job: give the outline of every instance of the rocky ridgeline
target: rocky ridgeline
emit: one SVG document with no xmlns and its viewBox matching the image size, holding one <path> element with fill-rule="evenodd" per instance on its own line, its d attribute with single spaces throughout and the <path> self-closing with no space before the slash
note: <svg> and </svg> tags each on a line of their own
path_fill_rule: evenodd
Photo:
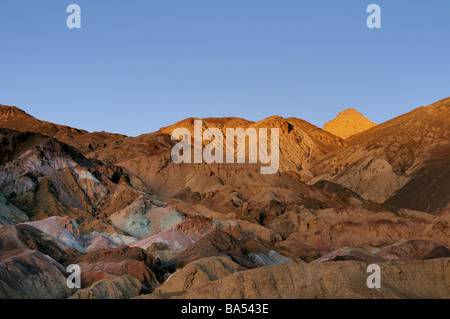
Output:
<svg viewBox="0 0 450 319">
<path fill-rule="evenodd" d="M 257 122 L 233 118 L 203 119 L 204 127 L 217 127 L 225 133 L 227 127 L 276 127 L 280 129 L 280 173 L 272 175 L 261 175 L 257 166 L 250 164 L 175 164 L 170 159 L 171 147 L 170 130 L 176 127 L 192 128 L 193 118 L 146 135 L 131 137 L 103 132 L 91 133 L 38 120 L 17 108 L 0 106 L 0 297 L 5 298 L 193 298 L 321 298 L 335 297 L 356 298 L 449 298 L 450 191 L 449 98 L 373 127 L 354 111 L 343 112 L 332 124 L 339 128 L 353 118 L 350 138 L 324 131 L 300 119 L 273 117 Z M 378 263 L 383 270 L 383 279 L 387 284 L 380 290 L 368 290 L 365 284 L 367 263 Z M 76 263 L 82 268 L 82 289 L 68 289 L 66 283 L 67 267 Z"/>
</svg>

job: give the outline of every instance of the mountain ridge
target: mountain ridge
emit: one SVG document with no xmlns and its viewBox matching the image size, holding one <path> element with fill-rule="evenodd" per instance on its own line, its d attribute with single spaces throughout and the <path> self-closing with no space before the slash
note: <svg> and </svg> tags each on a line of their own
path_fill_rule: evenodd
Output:
<svg viewBox="0 0 450 319">
<path fill-rule="evenodd" d="M 441 266 L 450 256 L 450 185 L 450 124 L 450 98 L 422 107 L 352 136 L 344 140 L 301 119 L 274 116 L 255 122 L 237 118 L 207 118 L 202 120 L 204 128 L 218 128 L 225 136 L 227 128 L 278 128 L 280 133 L 280 171 L 272 175 L 260 175 L 259 164 L 173 163 L 170 151 L 177 141 L 171 138 L 172 129 L 183 126 L 192 132 L 195 118 L 189 118 L 155 132 L 132 137 L 104 132 L 89 132 L 38 120 L 17 108 L 2 107 L 0 113 L 0 248 L 0 298 L 19 296 L 35 298 L 41 296 L 56 298 L 102 298 L 142 296 L 146 298 L 224 295 L 235 296 L 236 289 L 244 291 L 243 295 L 264 296 L 269 286 L 271 296 L 291 296 L 328 297 L 321 290 L 343 286 L 334 273 L 345 273 L 347 278 L 358 278 L 358 284 L 346 284 L 342 297 L 376 297 L 381 295 L 360 293 L 367 277 L 366 268 L 368 262 L 376 262 L 393 270 L 382 276 L 396 288 L 383 291 L 393 296 L 450 296 L 445 284 L 438 280 L 447 271 Z M 76 263 L 83 269 L 82 294 L 67 288 L 65 266 Z M 311 288 L 306 295 L 289 283 L 297 276 L 284 276 L 287 270 L 311 274 L 304 284 Z M 273 283 L 264 279 L 266 275 L 276 278 L 275 283 L 288 287 L 273 292 Z M 259 285 L 236 285 L 236 278 L 254 281 Z M 336 278 L 333 282 L 312 276 L 317 273 Z M 398 278 L 398 271 L 408 272 L 407 283 Z M 421 283 L 413 286 L 415 276 L 422 276 Z M 348 263 L 362 270 L 357 276 Z M 37 289 L 29 289 L 31 281 Z"/>
</svg>

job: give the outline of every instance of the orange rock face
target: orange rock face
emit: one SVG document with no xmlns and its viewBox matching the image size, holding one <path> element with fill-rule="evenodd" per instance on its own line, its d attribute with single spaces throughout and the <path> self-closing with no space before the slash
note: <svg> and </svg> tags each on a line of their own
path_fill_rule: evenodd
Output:
<svg viewBox="0 0 450 319">
<path fill-rule="evenodd" d="M 377 124 L 371 121 L 364 117 L 361 113 L 354 109 L 350 108 L 340 112 L 336 118 L 324 124 L 323 129 L 324 130 L 329 132 L 344 139 L 356 134 L 367 130 L 377 125 Z"/>
</svg>

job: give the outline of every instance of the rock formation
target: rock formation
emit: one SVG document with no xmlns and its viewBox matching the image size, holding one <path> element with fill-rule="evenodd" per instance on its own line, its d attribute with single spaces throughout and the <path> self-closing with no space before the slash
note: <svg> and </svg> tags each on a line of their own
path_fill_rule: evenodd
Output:
<svg viewBox="0 0 450 319">
<path fill-rule="evenodd" d="M 278 128 L 280 132 L 280 171 L 272 175 L 260 175 L 259 164 L 175 164 L 169 155 L 175 142 L 170 135 L 174 128 L 184 127 L 192 131 L 195 118 L 190 118 L 153 133 L 132 137 L 104 132 L 90 132 L 38 120 L 16 107 L 0 106 L 0 298 L 379 298 L 449 298 L 450 214 L 450 122 L 450 97 L 426 107 L 422 107 L 379 125 L 374 124 L 355 111 L 345 111 L 321 129 L 301 119 L 273 116 L 257 122 L 234 118 L 202 118 L 204 128 L 218 128 L 226 137 L 226 128 Z M 384 272 L 381 290 L 366 289 L 366 268 L 369 263 L 378 263 Z M 77 263 L 81 268 L 82 289 L 68 289 L 66 266 Z"/>
<path fill-rule="evenodd" d="M 354 135 L 367 130 L 377 125 L 377 124 L 371 121 L 364 117 L 361 113 L 354 109 L 350 108 L 340 112 L 336 118 L 324 124 L 323 130 L 327 131 L 343 139 L 346 139 Z"/>
</svg>

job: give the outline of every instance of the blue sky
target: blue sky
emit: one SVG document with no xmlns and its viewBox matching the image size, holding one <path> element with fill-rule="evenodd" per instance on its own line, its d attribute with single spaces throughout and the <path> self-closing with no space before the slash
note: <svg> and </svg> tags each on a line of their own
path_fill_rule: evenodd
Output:
<svg viewBox="0 0 450 319">
<path fill-rule="evenodd" d="M 343 0 L 176 0 L 45 0 L 1 0 L 0 5 L 0 104 L 15 105 L 40 119 L 93 131 L 109 131 L 133 136 L 153 131 L 188 117 L 210 117 L 233 116 L 256 121 L 272 115 L 302 118 L 320 127 L 343 109 L 353 107 L 375 122 L 380 123 L 423 105 L 427 105 L 450 95 L 450 0 L 419 1 Z M 66 7 L 72 3 L 80 5 L 82 12 L 82 28 L 77 30 L 66 28 Z M 366 7 L 372 3 L 380 4 L 382 12 L 382 29 L 368 29 Z"/>
</svg>

